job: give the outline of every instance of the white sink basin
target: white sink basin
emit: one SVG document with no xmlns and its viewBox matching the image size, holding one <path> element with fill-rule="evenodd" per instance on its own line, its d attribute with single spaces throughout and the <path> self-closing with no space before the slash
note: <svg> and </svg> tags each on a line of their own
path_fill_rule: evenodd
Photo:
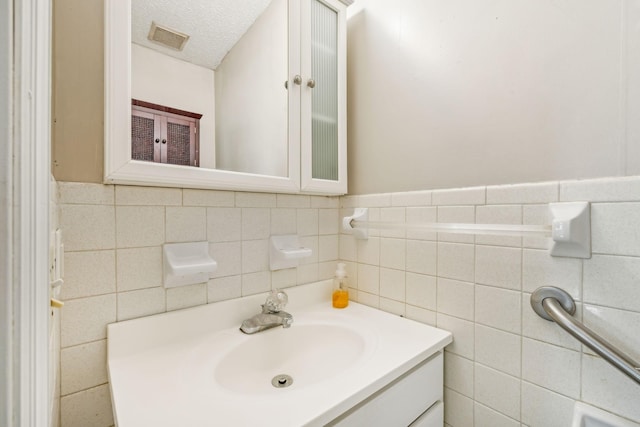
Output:
<svg viewBox="0 0 640 427">
<path fill-rule="evenodd" d="M 371 353 L 375 340 L 370 331 L 359 331 L 335 324 L 301 324 L 295 323 L 289 328 L 275 328 L 250 336 L 246 336 L 217 362 L 214 372 L 215 381 L 221 386 L 230 390 L 243 393 L 272 393 L 274 388 L 271 382 L 276 375 L 287 374 L 294 380 L 290 387 L 297 388 L 304 387 L 330 378 L 354 367 L 362 359 Z"/>
<path fill-rule="evenodd" d="M 240 321 L 257 313 L 265 297 L 259 295 L 108 325 L 108 364 L 115 420 L 118 427 L 137 427 L 143 425 L 182 427 L 212 425 L 247 426 L 266 425 L 291 426 L 323 426 L 436 353 L 453 340 L 450 333 L 354 303 L 339 311 L 331 307 L 331 281 L 287 289 L 289 304 L 286 309 L 295 319 L 290 328 L 278 327 L 248 336 L 239 331 Z M 293 382 L 286 388 L 273 387 L 271 380 L 281 374 L 292 376 Z"/>
</svg>

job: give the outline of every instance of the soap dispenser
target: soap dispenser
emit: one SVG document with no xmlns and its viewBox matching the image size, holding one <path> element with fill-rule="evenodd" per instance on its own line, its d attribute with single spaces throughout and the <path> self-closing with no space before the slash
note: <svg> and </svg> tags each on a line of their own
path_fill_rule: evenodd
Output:
<svg viewBox="0 0 640 427">
<path fill-rule="evenodd" d="M 334 279 L 334 289 L 332 297 L 332 303 L 334 308 L 344 308 L 348 306 L 349 301 L 349 297 L 347 280 L 347 276 L 344 263 L 338 263 L 337 268 Z"/>
</svg>

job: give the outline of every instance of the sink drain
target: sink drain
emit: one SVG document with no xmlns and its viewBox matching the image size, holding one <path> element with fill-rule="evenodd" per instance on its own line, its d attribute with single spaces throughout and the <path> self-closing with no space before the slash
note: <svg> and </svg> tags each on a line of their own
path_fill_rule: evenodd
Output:
<svg viewBox="0 0 640 427">
<path fill-rule="evenodd" d="M 271 382 L 274 387 L 279 388 L 284 388 L 289 386 L 293 383 L 293 379 L 291 376 L 284 374 L 279 374 L 274 377 Z"/>
</svg>

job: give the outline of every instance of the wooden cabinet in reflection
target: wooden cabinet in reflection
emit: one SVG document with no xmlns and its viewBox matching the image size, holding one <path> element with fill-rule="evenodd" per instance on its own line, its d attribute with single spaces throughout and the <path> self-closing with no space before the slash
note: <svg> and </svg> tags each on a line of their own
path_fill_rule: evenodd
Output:
<svg viewBox="0 0 640 427">
<path fill-rule="evenodd" d="M 131 131 L 131 159 L 136 160 L 199 167 L 199 121 L 202 115 L 152 103 L 133 99 L 132 104 Z"/>
</svg>

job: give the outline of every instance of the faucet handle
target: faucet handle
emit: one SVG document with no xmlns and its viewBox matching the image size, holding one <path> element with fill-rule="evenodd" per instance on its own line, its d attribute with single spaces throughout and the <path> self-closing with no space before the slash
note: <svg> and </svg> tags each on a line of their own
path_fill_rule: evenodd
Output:
<svg viewBox="0 0 640 427">
<path fill-rule="evenodd" d="M 269 294 L 263 307 L 265 311 L 276 313 L 282 311 L 288 303 L 288 297 L 286 293 L 282 290 L 278 289 L 273 289 Z"/>
</svg>

